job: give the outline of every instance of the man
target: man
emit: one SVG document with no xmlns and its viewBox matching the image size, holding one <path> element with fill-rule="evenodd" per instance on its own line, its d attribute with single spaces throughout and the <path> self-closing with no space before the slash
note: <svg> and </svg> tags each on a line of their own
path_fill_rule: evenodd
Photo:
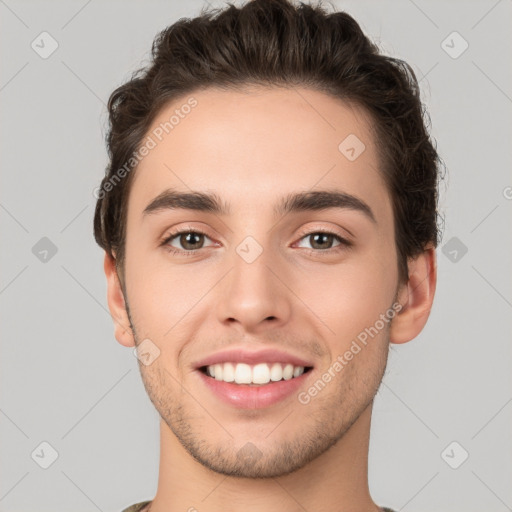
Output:
<svg viewBox="0 0 512 512">
<path fill-rule="evenodd" d="M 254 0 L 239 8 L 234 6 L 175 23 L 155 39 L 151 64 L 114 92 L 110 99 L 109 166 L 98 193 L 94 227 L 96 240 L 105 251 L 108 302 L 119 344 L 136 348 L 146 392 L 161 416 L 161 456 L 157 494 L 153 500 L 135 504 L 124 511 L 235 511 L 384 511 L 370 497 L 367 474 L 372 403 L 384 375 L 390 343 L 404 343 L 416 337 L 426 324 L 432 305 L 436 283 L 438 157 L 426 130 L 415 75 L 405 63 L 381 55 L 347 13 L 327 13 L 318 6 L 294 5 L 285 0 Z"/>
</svg>

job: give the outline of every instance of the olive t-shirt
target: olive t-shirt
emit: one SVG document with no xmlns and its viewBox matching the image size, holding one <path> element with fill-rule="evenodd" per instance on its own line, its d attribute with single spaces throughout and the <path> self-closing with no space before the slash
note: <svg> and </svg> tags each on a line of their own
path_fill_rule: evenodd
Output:
<svg viewBox="0 0 512 512">
<path fill-rule="evenodd" d="M 151 500 L 149 500 L 147 501 L 142 502 L 129 506 L 130 507 L 124 509 L 122 512 L 138 512 L 142 511 L 143 508 L 151 502 Z"/>
<path fill-rule="evenodd" d="M 149 504 L 151 500 L 147 501 L 146 501 L 135 504 L 123 510 L 122 512 L 141 512 L 145 506 Z M 394 512 L 391 508 L 381 507 L 383 511 L 384 512 Z"/>
</svg>

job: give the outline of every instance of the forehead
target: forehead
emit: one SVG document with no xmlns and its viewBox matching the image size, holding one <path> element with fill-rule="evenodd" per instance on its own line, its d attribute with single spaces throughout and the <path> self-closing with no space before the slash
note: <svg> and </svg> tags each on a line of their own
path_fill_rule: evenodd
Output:
<svg viewBox="0 0 512 512">
<path fill-rule="evenodd" d="M 129 202 L 129 215 L 140 215 L 148 203 L 167 188 L 214 192 L 239 210 L 263 211 L 266 204 L 271 211 L 278 199 L 290 192 L 330 188 L 343 191 L 361 198 L 371 204 L 376 216 L 382 218 L 390 214 L 390 204 L 379 167 L 379 160 L 370 118 L 364 109 L 314 90 L 303 88 L 281 88 L 248 87 L 237 91 L 210 89 L 194 92 L 173 101 L 161 109 L 146 135 L 146 140 L 151 139 L 151 149 L 141 160 L 136 169 Z"/>
</svg>

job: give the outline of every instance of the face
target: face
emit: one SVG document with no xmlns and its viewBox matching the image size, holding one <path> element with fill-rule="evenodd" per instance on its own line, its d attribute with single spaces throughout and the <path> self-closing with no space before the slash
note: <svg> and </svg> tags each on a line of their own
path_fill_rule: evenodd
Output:
<svg viewBox="0 0 512 512">
<path fill-rule="evenodd" d="M 236 93 L 210 89 L 191 94 L 195 107 L 180 110 L 190 97 L 174 102 L 159 113 L 148 133 L 156 143 L 136 169 L 128 206 L 125 273 L 125 297 L 137 346 L 147 338 L 161 353 L 150 365 L 139 364 L 144 385 L 160 416 L 191 456 L 215 472 L 244 477 L 274 477 L 295 471 L 329 450 L 371 404 L 386 367 L 392 311 L 397 292 L 398 275 L 391 201 L 381 176 L 371 121 L 363 110 L 310 89 L 248 88 Z M 207 193 L 219 202 L 219 210 L 205 209 L 203 200 L 154 199 L 171 188 L 176 194 Z M 161 128 L 178 109 L 182 113 L 167 135 Z M 245 384 L 247 375 L 266 381 L 271 370 L 275 379 L 266 384 Z M 288 201 L 286 210 L 284 201 L 297 194 L 306 194 L 301 201 Z M 235 352 L 210 359 L 233 348 Z M 297 376 L 290 378 L 288 363 Z"/>
</svg>

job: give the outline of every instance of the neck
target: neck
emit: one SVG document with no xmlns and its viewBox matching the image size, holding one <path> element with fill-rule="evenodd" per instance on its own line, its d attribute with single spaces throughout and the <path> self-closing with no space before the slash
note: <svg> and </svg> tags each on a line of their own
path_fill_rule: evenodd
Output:
<svg viewBox="0 0 512 512">
<path fill-rule="evenodd" d="M 368 486 L 368 452 L 372 405 L 371 403 L 340 440 L 323 454 L 293 473 L 279 477 L 266 479 L 255 479 L 237 478 L 215 473 L 198 462 L 187 452 L 162 419 L 160 425 L 160 461 L 158 489 L 151 506 L 151 512 L 197 511 L 220 512 L 258 512 L 262 510 L 286 512 L 301 510 L 314 510 L 318 512 L 379 512 L 379 508 L 371 499 Z"/>
</svg>

